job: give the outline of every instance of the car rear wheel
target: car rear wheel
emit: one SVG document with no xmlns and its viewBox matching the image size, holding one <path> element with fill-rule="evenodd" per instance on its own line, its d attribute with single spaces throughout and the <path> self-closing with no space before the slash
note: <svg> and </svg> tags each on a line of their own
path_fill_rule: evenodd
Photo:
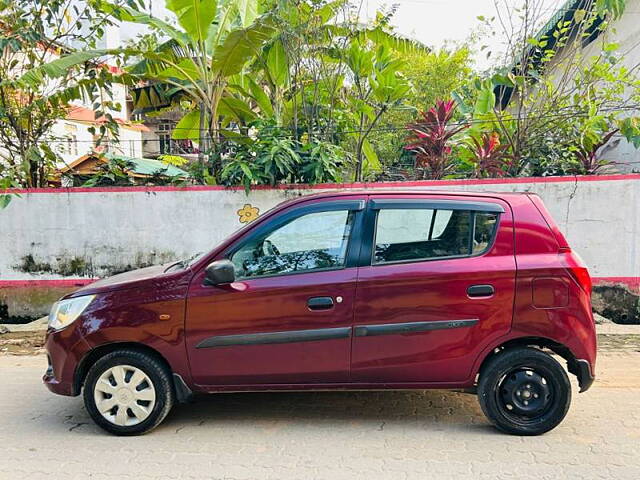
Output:
<svg viewBox="0 0 640 480">
<path fill-rule="evenodd" d="M 174 402 L 174 395 L 170 375 L 165 366 L 151 355 L 133 350 L 119 350 L 108 354 L 98 360 L 88 372 L 84 388 L 84 402 L 87 410 L 94 421 L 104 430 L 117 435 L 136 435 L 146 433 L 159 425 L 169 412 Z"/>
<path fill-rule="evenodd" d="M 556 427 L 566 417 L 571 401 L 571 386 L 565 370 L 554 358 L 542 351 L 532 348 L 507 349 L 489 360 L 488 364 L 482 369 L 478 386 L 479 402 L 484 413 L 491 423 L 504 432 L 517 435 L 540 435 Z"/>
</svg>

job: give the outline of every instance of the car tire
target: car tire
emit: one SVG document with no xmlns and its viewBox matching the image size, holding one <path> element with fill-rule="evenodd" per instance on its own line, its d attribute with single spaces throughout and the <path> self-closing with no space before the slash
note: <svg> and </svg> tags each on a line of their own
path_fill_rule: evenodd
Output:
<svg viewBox="0 0 640 480">
<path fill-rule="evenodd" d="M 175 396 L 170 373 L 164 364 L 152 355 L 135 350 L 123 349 L 107 354 L 94 363 L 90 369 L 85 380 L 83 396 L 86 409 L 97 425 L 112 434 L 127 436 L 147 433 L 159 425 L 164 419 L 172 408 Z"/>
<path fill-rule="evenodd" d="M 505 350 L 496 354 L 481 370 L 477 391 L 480 405 L 488 420 L 501 431 L 509 434 L 525 436 L 540 435 L 556 427 L 566 417 L 571 401 L 571 387 L 566 371 L 553 357 L 542 351 L 534 348 L 518 348 Z"/>
</svg>

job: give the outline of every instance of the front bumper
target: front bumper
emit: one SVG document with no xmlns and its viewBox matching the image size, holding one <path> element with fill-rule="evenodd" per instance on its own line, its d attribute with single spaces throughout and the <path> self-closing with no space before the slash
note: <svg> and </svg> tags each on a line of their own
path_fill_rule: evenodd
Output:
<svg viewBox="0 0 640 480">
<path fill-rule="evenodd" d="M 53 367 L 50 356 L 47 355 L 48 362 L 48 366 L 42 379 L 46 387 L 52 392 L 61 395 L 74 396 L 74 387 L 73 382 L 66 382 L 58 380 L 55 376 Z"/>
<path fill-rule="evenodd" d="M 77 396 L 79 392 L 75 382 L 75 374 L 80 361 L 89 349 L 88 345 L 75 325 L 72 325 L 67 328 L 57 331 L 48 330 L 46 338 L 45 348 L 47 352 L 48 366 L 43 376 L 43 382 L 50 391 L 57 394 L 71 396 Z"/>
</svg>

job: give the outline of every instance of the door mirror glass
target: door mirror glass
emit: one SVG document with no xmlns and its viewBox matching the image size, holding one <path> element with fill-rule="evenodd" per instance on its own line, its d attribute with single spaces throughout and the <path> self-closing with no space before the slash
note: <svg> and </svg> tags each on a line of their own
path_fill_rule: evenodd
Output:
<svg viewBox="0 0 640 480">
<path fill-rule="evenodd" d="M 212 262 L 206 267 L 204 284 L 212 286 L 234 283 L 235 279 L 235 267 L 231 261 L 225 259 Z"/>
</svg>

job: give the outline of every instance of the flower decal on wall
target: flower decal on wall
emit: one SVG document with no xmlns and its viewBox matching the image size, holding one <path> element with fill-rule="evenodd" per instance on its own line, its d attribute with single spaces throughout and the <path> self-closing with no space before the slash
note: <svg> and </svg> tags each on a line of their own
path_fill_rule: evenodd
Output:
<svg viewBox="0 0 640 480">
<path fill-rule="evenodd" d="M 260 211 L 258 207 L 254 207 L 250 204 L 246 204 L 240 209 L 236 211 L 239 216 L 239 221 L 244 224 L 252 221 L 258 218 Z"/>
</svg>

